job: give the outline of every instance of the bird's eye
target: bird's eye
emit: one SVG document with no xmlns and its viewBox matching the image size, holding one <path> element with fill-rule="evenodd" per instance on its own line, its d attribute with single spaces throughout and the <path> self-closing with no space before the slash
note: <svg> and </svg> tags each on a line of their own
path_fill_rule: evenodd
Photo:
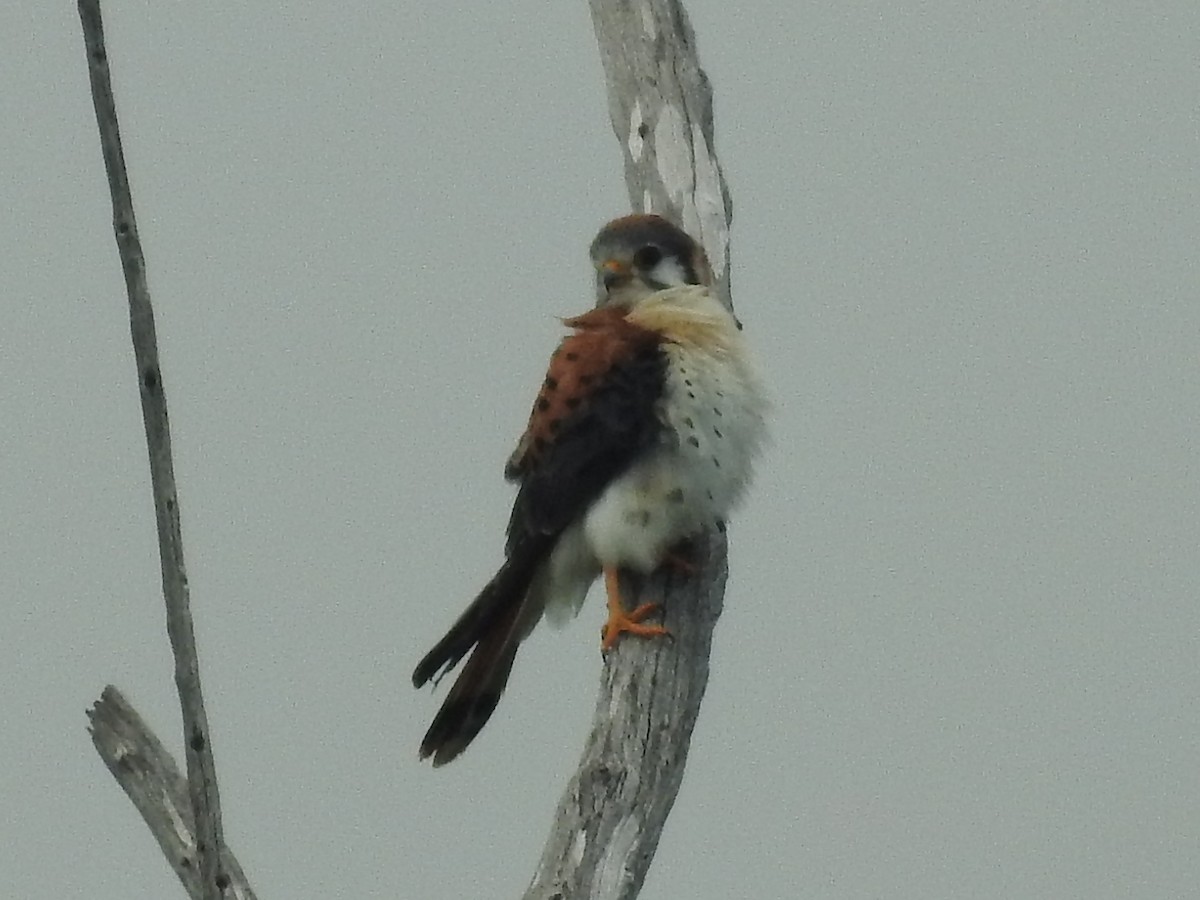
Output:
<svg viewBox="0 0 1200 900">
<path fill-rule="evenodd" d="M 663 255 L 662 251 L 659 247 L 652 245 L 646 245 L 637 250 L 633 257 L 633 263 L 635 267 L 643 271 L 649 271 L 655 268 L 662 259 Z"/>
</svg>

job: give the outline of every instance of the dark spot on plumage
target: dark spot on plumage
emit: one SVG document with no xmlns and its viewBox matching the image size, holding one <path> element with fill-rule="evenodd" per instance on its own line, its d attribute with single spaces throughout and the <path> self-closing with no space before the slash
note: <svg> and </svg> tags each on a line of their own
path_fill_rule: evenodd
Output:
<svg viewBox="0 0 1200 900">
<path fill-rule="evenodd" d="M 578 332 L 566 341 L 561 356 L 576 352 L 580 360 L 572 365 L 561 359 L 551 371 L 543 392 L 550 405 L 545 412 L 534 411 L 527 442 L 530 462 L 521 478 L 508 527 L 509 549 L 531 539 L 554 540 L 569 523 L 578 519 L 613 480 L 662 439 L 666 423 L 659 413 L 669 359 L 660 351 L 661 337 L 627 320 L 624 311 L 614 308 L 594 310 L 565 322 Z"/>
<path fill-rule="evenodd" d="M 723 438 L 723 434 L 718 428 L 714 426 L 713 431 L 717 438 Z"/>
<path fill-rule="evenodd" d="M 543 396 L 539 396 L 536 405 L 537 410 L 540 412 L 545 412 L 550 406 L 549 400 Z"/>
<path fill-rule="evenodd" d="M 690 387 L 688 388 L 693 387 L 693 383 L 690 379 L 685 379 L 684 382 L 685 386 Z"/>
<path fill-rule="evenodd" d="M 682 489 L 677 487 L 671 491 L 666 495 L 668 501 L 674 503 L 682 503 L 684 500 L 684 493 Z"/>
<path fill-rule="evenodd" d="M 720 409 L 714 406 L 713 411 L 713 412 L 716 416 L 720 417 L 724 416 L 723 415 Z"/>
<path fill-rule="evenodd" d="M 720 398 L 722 398 L 725 396 L 723 392 L 719 390 L 715 390 L 715 395 Z"/>
<path fill-rule="evenodd" d="M 693 419 L 690 417 L 685 417 L 684 424 L 689 428 L 694 429 L 695 427 Z"/>
<path fill-rule="evenodd" d="M 687 392 L 689 398 L 694 400 L 696 397 L 695 393 L 691 391 Z"/>
<path fill-rule="evenodd" d="M 710 501 L 714 501 L 715 500 L 713 492 L 710 490 L 708 491 L 707 492 L 707 496 Z"/>
<path fill-rule="evenodd" d="M 715 456 L 711 458 L 713 463 L 716 468 L 721 468 L 721 464 L 719 459 Z"/>
<path fill-rule="evenodd" d="M 565 354 L 565 359 L 572 362 L 577 361 L 579 357 L 578 353 L 574 352 L 569 352 Z"/>
<path fill-rule="evenodd" d="M 699 448 L 699 439 L 694 435 L 688 436 L 688 444 L 695 448 Z"/>
<path fill-rule="evenodd" d="M 649 131 L 648 123 L 643 122 L 638 126 L 637 133 L 640 138 L 645 138 Z"/>
</svg>

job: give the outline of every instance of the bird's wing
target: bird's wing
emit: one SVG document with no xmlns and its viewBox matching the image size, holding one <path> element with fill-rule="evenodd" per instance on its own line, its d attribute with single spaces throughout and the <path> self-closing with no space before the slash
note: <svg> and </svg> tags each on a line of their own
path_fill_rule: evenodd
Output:
<svg viewBox="0 0 1200 900">
<path fill-rule="evenodd" d="M 564 321 L 576 331 L 565 339 L 554 354 L 525 431 L 506 467 L 506 478 L 520 482 L 508 529 L 509 554 L 527 540 L 557 535 L 572 522 L 581 517 L 609 483 L 657 440 L 662 427 L 657 410 L 665 385 L 666 359 L 660 348 L 661 334 L 631 323 L 618 309 L 601 309 Z"/>
<path fill-rule="evenodd" d="M 472 653 L 422 741 L 420 755 L 441 765 L 452 760 L 470 743 L 492 714 L 505 686 L 519 644 L 542 613 L 533 607 L 528 587 L 565 528 L 581 516 L 609 484 L 657 439 L 661 426 L 656 409 L 665 384 L 666 359 L 660 350 L 658 332 L 632 324 L 617 310 L 596 310 L 565 322 L 575 330 L 555 352 L 525 432 L 506 469 L 506 476 L 520 484 L 510 519 L 505 564 L 415 669 L 412 682 L 418 687 L 452 669 L 468 652 Z"/>
</svg>

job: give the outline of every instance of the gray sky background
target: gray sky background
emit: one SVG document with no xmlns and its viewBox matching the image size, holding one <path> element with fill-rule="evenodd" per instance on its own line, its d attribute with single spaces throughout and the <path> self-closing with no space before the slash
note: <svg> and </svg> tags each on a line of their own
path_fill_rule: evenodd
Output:
<svg viewBox="0 0 1200 900">
<path fill-rule="evenodd" d="M 716 95 L 717 146 L 734 194 L 735 300 L 775 391 L 774 443 L 733 533 L 733 573 L 687 777 L 642 898 L 767 898 L 1184 898 L 1200 885 L 1200 482 L 1197 471 L 1200 316 L 1200 6 L 1193 2 L 927 3 L 703 3 L 689 4 Z M 416 745 L 438 701 L 409 687 L 411 666 L 497 565 L 511 492 L 500 476 L 561 325 L 591 302 L 585 247 L 597 226 L 628 208 L 585 3 L 110 3 L 106 21 L 125 143 L 158 316 L 194 602 L 229 839 L 262 897 L 517 897 L 527 884 L 591 716 L 599 672 L 597 597 L 566 631 L 541 630 L 526 646 L 497 716 L 461 761 L 438 772 L 417 764 Z M 7 298 L 0 337 L 0 722 L 0 893 L 16 899 L 181 897 L 145 827 L 90 748 L 83 712 L 107 681 L 119 685 L 173 748 L 180 746 L 126 308 L 74 3 L 0 4 L 0 263 Z"/>
</svg>

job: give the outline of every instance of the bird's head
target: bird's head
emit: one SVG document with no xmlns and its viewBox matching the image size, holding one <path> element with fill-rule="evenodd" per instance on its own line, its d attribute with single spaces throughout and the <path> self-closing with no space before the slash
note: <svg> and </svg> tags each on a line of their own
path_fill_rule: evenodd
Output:
<svg viewBox="0 0 1200 900">
<path fill-rule="evenodd" d="M 596 286 L 599 306 L 619 305 L 633 307 L 655 292 L 683 285 L 707 285 L 711 283 L 711 271 L 703 250 L 690 236 L 658 215 L 639 214 L 615 219 L 603 227 L 591 244 L 590 255 L 596 274 Z"/>
</svg>

